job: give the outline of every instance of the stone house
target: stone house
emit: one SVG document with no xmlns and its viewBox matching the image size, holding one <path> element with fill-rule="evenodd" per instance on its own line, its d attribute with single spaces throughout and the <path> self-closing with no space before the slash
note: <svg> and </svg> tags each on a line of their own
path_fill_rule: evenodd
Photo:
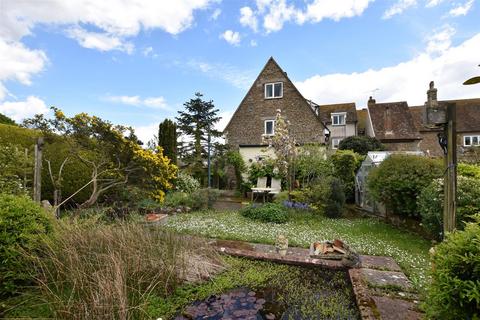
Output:
<svg viewBox="0 0 480 320">
<path fill-rule="evenodd" d="M 346 136 L 357 134 L 355 104 L 345 104 L 322 106 L 305 99 L 275 60 L 271 56 L 234 113 L 224 131 L 227 143 L 231 146 L 238 148 L 244 160 L 247 164 L 257 160 L 261 157 L 266 155 L 264 138 L 273 135 L 275 131 L 275 119 L 277 110 L 281 110 L 282 114 L 290 124 L 289 129 L 299 145 L 310 143 L 325 144 L 325 132 L 330 131 L 331 137 L 330 141 L 335 142 L 334 147 Z"/>
</svg>

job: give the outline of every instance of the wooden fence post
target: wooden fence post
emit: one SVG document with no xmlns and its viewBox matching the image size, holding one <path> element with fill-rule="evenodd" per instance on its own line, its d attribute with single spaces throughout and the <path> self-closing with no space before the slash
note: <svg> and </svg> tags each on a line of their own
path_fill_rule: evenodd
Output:
<svg viewBox="0 0 480 320">
<path fill-rule="evenodd" d="M 41 201 L 41 182 L 42 160 L 42 153 L 44 141 L 44 137 L 39 137 L 35 145 L 35 158 L 34 177 L 33 200 L 36 202 L 40 203 Z"/>
</svg>

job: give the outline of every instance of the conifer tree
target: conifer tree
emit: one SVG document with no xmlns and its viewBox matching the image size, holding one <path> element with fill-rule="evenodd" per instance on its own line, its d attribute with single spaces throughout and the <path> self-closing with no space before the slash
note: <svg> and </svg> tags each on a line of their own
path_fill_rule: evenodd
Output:
<svg viewBox="0 0 480 320">
<path fill-rule="evenodd" d="M 169 119 L 165 119 L 162 123 L 159 124 L 158 137 L 158 146 L 163 147 L 163 154 L 171 160 L 173 164 L 177 164 L 177 132 L 175 123 Z"/>
</svg>

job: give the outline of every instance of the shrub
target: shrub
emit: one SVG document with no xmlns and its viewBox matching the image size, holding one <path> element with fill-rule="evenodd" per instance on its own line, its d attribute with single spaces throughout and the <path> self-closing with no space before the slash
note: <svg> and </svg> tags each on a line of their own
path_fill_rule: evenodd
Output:
<svg viewBox="0 0 480 320">
<path fill-rule="evenodd" d="M 311 182 L 315 180 L 326 176 L 333 175 L 334 170 L 332 162 L 328 159 L 327 159 L 325 147 L 320 145 L 312 144 L 308 144 L 299 148 L 299 152 L 295 163 L 296 171 L 296 178 L 300 180 L 302 186 L 308 186 Z"/>
<path fill-rule="evenodd" d="M 15 126 L 17 125 L 15 121 L 7 116 L 1 113 L 0 114 L 0 124 L 3 124 Z"/>
<path fill-rule="evenodd" d="M 22 252 L 33 253 L 39 248 L 40 237 L 52 231 L 52 224 L 50 219 L 40 206 L 25 196 L 19 196 L 0 194 L 0 296 L 3 296 L 16 293 L 18 287 L 22 285 L 28 284 L 31 279 L 29 272 L 28 260 Z"/>
<path fill-rule="evenodd" d="M 233 166 L 234 168 L 236 178 L 236 182 L 237 190 L 241 191 L 242 189 L 243 178 L 242 175 L 246 170 L 246 166 L 244 161 L 239 151 L 235 151 L 231 150 L 226 153 L 226 163 Z"/>
<path fill-rule="evenodd" d="M 287 191 L 282 191 L 275 195 L 274 196 L 274 202 L 277 203 L 281 204 L 283 203 L 289 199 L 289 192 Z"/>
<path fill-rule="evenodd" d="M 190 194 L 199 189 L 200 187 L 200 182 L 192 176 L 184 172 L 179 172 L 175 185 L 177 191 L 182 192 L 189 194 Z"/>
<path fill-rule="evenodd" d="M 447 239 L 436 247 L 432 259 L 431 285 L 428 287 L 426 300 L 424 305 L 428 317 L 434 319 L 480 319 L 480 215 L 476 215 L 473 222 L 467 223 L 464 231 L 457 231 L 447 235 Z"/>
<path fill-rule="evenodd" d="M 422 223 L 426 231 L 430 233 L 438 239 L 442 239 L 443 225 L 443 208 L 444 202 L 443 183 L 443 179 L 435 179 L 430 185 L 423 189 L 419 196 L 417 201 L 418 209 L 422 219 Z M 468 177 L 458 176 L 457 183 L 457 196 L 456 225 L 458 229 L 463 229 L 463 222 L 467 220 L 474 214 L 480 212 L 480 180 Z"/>
<path fill-rule="evenodd" d="M 350 150 L 355 152 L 361 155 L 366 155 L 370 151 L 378 151 L 385 150 L 385 148 L 381 142 L 377 139 L 373 137 L 365 136 L 351 136 L 342 140 L 339 145 L 338 149 L 343 150 Z"/>
<path fill-rule="evenodd" d="M 346 197 L 345 196 L 342 181 L 337 178 L 331 178 L 329 182 L 329 191 L 326 197 L 324 206 L 323 211 L 326 216 L 332 218 L 338 218 L 343 214 Z"/>
<path fill-rule="evenodd" d="M 147 312 L 149 298 L 153 296 L 164 299 L 185 283 L 197 282 L 208 278 L 223 268 L 218 254 L 204 240 L 196 239 L 193 246 L 191 238 L 179 236 L 158 228 L 147 228 L 140 224 L 127 223 L 106 225 L 95 221 L 86 220 L 64 223 L 57 236 L 52 240 L 45 243 L 41 258 L 35 259 L 35 266 L 40 272 L 38 284 L 45 300 L 56 319 L 149 319 Z"/>
<path fill-rule="evenodd" d="M 263 177 L 267 177 L 267 176 L 276 178 L 280 179 L 282 178 L 278 171 L 278 168 L 275 167 L 275 163 L 273 159 L 269 158 L 266 158 L 253 163 L 249 166 L 249 177 L 248 179 L 251 184 L 255 186 L 257 183 L 257 179 Z"/>
<path fill-rule="evenodd" d="M 480 166 L 478 165 L 463 163 L 459 163 L 457 167 L 457 172 L 459 176 L 471 177 L 473 178 L 480 179 Z"/>
<path fill-rule="evenodd" d="M 335 153 L 331 157 L 334 167 L 334 172 L 335 176 L 339 178 L 343 183 L 344 191 L 347 202 L 353 202 L 355 199 L 355 175 L 361 164 L 363 157 L 356 153 L 352 151 L 348 150 L 339 150 Z"/>
<path fill-rule="evenodd" d="M 2 193 L 15 194 L 19 195 L 28 193 L 30 184 L 25 183 L 31 181 L 33 168 L 32 167 L 33 160 L 30 154 L 26 156 L 23 148 L 9 143 L 5 144 L 0 144 L 0 190 Z"/>
<path fill-rule="evenodd" d="M 241 214 L 245 217 L 255 220 L 258 220 L 263 222 L 280 223 L 284 223 L 288 221 L 288 217 L 286 208 L 280 204 L 274 203 L 265 203 L 267 204 L 259 205 L 253 204 L 242 209 Z"/>
<path fill-rule="evenodd" d="M 397 214 L 419 218 L 420 216 L 417 209 L 417 198 L 421 191 L 435 179 L 441 176 L 443 172 L 442 165 L 439 161 L 423 157 L 410 155 L 392 155 L 382 162 L 379 167 L 372 169 L 367 180 L 367 186 L 372 196 L 375 200 L 383 203 L 388 210 Z"/>
<path fill-rule="evenodd" d="M 175 207 L 184 206 L 192 208 L 194 210 L 201 210 L 211 208 L 221 193 L 221 191 L 217 189 L 206 189 L 200 189 L 190 194 L 182 192 L 172 192 L 167 194 L 165 198 L 164 205 L 168 207 Z"/>
</svg>

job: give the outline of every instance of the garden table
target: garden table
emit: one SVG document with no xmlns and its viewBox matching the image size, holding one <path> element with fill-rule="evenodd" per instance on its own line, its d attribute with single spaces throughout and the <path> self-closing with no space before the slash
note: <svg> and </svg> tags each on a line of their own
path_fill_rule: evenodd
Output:
<svg viewBox="0 0 480 320">
<path fill-rule="evenodd" d="M 263 203 L 265 203 L 266 196 L 274 189 L 267 187 L 253 187 L 255 188 L 251 188 L 252 192 L 251 198 L 252 204 L 254 200 L 254 194 L 257 193 L 262 193 L 263 195 Z"/>
</svg>

